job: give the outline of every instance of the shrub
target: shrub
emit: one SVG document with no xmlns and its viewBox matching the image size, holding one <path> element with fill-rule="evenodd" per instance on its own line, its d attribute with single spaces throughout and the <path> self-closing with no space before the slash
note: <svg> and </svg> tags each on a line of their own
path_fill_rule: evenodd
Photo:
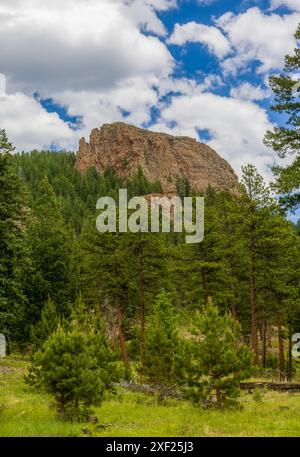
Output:
<svg viewBox="0 0 300 457">
<path fill-rule="evenodd" d="M 263 399 L 263 393 L 261 389 L 256 387 L 253 393 L 253 400 L 257 403 L 259 404 L 262 403 Z"/>
<path fill-rule="evenodd" d="M 115 375 L 115 371 L 113 363 L 113 355 L 104 335 L 89 333 L 73 328 L 66 330 L 60 326 L 44 344 L 41 350 L 35 354 L 27 380 L 31 384 L 44 389 L 54 397 L 57 410 L 62 420 L 81 420 L 87 418 L 91 405 L 100 405 L 106 390 L 110 388 Z"/>
</svg>

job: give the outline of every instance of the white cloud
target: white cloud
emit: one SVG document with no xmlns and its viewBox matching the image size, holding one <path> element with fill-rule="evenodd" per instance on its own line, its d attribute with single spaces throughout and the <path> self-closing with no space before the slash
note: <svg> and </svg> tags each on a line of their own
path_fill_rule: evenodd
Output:
<svg viewBox="0 0 300 457">
<path fill-rule="evenodd" d="M 166 35 L 167 31 L 162 21 L 157 17 L 156 11 L 165 11 L 171 8 L 175 8 L 177 5 L 176 0 L 132 0 L 128 2 L 130 9 L 130 15 L 135 19 L 138 24 L 144 27 L 147 31 L 151 31 L 158 35 Z"/>
<path fill-rule="evenodd" d="M 53 94 L 55 101 L 61 105 L 68 107 L 68 114 L 75 117 L 79 113 L 84 113 L 84 126 L 77 134 L 88 136 L 92 127 L 99 126 L 103 123 L 123 120 L 122 112 L 127 112 L 126 121 L 130 123 L 138 125 L 147 124 L 151 123 L 151 108 L 155 106 L 158 109 L 162 109 L 166 103 L 159 100 L 170 93 L 175 94 L 196 95 L 222 84 L 222 80 L 216 75 L 210 75 L 204 78 L 202 84 L 197 84 L 194 80 L 186 78 L 177 79 L 150 77 L 148 79 L 142 78 L 137 78 L 130 80 L 126 80 L 119 84 L 111 90 L 96 91 L 92 92 L 88 91 L 81 91 L 79 92 L 69 91 Z"/>
<path fill-rule="evenodd" d="M 255 86 L 247 82 L 245 82 L 236 87 L 233 87 L 230 92 L 230 96 L 234 98 L 237 98 L 242 100 L 255 101 L 263 100 L 269 97 L 270 97 L 271 94 L 269 90 L 263 89 L 259 86 Z"/>
<path fill-rule="evenodd" d="M 127 80 L 112 89 L 106 89 L 102 91 L 82 91 L 78 92 L 72 91 L 67 91 L 54 94 L 55 101 L 60 104 L 68 107 L 68 112 L 71 116 L 75 116 L 79 113 L 84 113 L 84 128 L 77 132 L 81 135 L 88 135 L 91 129 L 99 126 L 104 123 L 122 120 L 122 111 L 130 113 L 125 119 L 130 123 L 140 125 L 150 120 L 150 113 L 151 107 L 158 104 L 158 93 L 152 86 L 158 83 L 158 79 L 153 77 L 146 80 L 143 78 L 136 78 L 132 80 Z"/>
<path fill-rule="evenodd" d="M 219 57 L 223 57 L 228 53 L 230 49 L 228 41 L 222 33 L 216 27 L 212 27 L 194 22 L 190 22 L 183 25 L 176 24 L 173 33 L 168 41 L 169 44 L 182 45 L 186 44 L 188 42 L 194 42 L 201 43 L 207 46 L 210 51 L 214 53 Z"/>
<path fill-rule="evenodd" d="M 215 74 L 210 74 L 204 77 L 202 83 L 197 83 L 194 79 L 182 78 L 173 79 L 169 78 L 165 78 L 164 80 L 160 80 L 159 83 L 158 89 L 160 97 L 170 94 L 183 95 L 193 95 L 224 86 L 224 82 L 220 76 Z"/>
<path fill-rule="evenodd" d="M 242 13 L 235 15 L 229 11 L 214 21 L 216 26 L 208 26 L 201 23 L 191 22 L 175 25 L 174 30 L 169 40 L 169 44 L 183 45 L 188 42 L 197 42 L 206 45 L 210 51 L 216 55 L 220 60 L 225 73 L 236 73 L 240 70 L 247 69 L 254 61 L 259 63 L 257 71 L 260 75 L 271 70 L 282 68 L 285 55 L 291 52 L 296 45 L 294 34 L 300 21 L 300 14 L 296 12 L 284 15 L 274 14 L 265 14 L 257 7 L 253 7 Z M 295 0 L 296 4 L 300 5 L 300 1 Z M 288 0 L 291 5 L 293 0 Z"/>
<path fill-rule="evenodd" d="M 135 2 L 128 4 L 121 0 L 62 0 L 28 0 L 24 1 L 10 0 L 1 0 L 0 16 L 1 72 L 7 75 L 9 85 L 12 90 L 40 91 L 47 94 L 59 90 L 92 90 L 112 87 L 122 79 L 140 76 L 168 74 L 172 67 L 172 58 L 166 47 L 157 37 L 143 35 L 139 29 L 139 19 L 135 8 L 137 3 L 145 14 L 145 21 L 149 27 L 163 33 L 162 26 L 159 20 L 155 21 L 154 7 L 165 7 L 171 2 Z"/>
<path fill-rule="evenodd" d="M 280 69 L 284 64 L 284 58 L 286 54 L 290 53 L 296 45 L 294 34 L 300 21 L 300 14 L 296 13 L 281 16 L 277 14 L 265 15 L 259 8 L 255 7 L 249 9 L 244 13 L 237 15 L 231 13 L 227 13 L 220 17 L 216 22 L 226 35 L 230 43 L 232 51 L 235 52 L 234 56 L 224 60 L 223 67 L 225 71 L 236 73 L 238 70 L 247 68 L 254 61 L 259 61 L 258 73 L 265 73 L 273 69 Z"/>
<path fill-rule="evenodd" d="M 17 93 L 0 99 L 0 126 L 6 130 L 8 134 L 13 140 L 15 146 L 18 151 L 29 151 L 35 149 L 44 148 L 46 149 L 55 144 L 58 148 L 73 149 L 77 148 L 78 141 L 75 132 L 69 128 L 68 124 L 62 121 L 56 113 L 49 113 L 41 107 L 40 103 L 32 97 L 26 95 L 21 93 Z"/>
<path fill-rule="evenodd" d="M 300 4 L 299 0 L 271 0 L 271 9 L 276 9 L 279 7 L 284 6 L 288 7 L 291 11 L 299 11 L 300 13 Z"/>
<path fill-rule="evenodd" d="M 164 43 L 154 36 L 146 36 L 140 30 L 142 16 L 144 27 L 158 34 L 165 34 L 164 26 L 156 15 L 155 10 L 166 10 L 177 5 L 175 0 L 75 0 L 50 0 L 46 2 L 42 0 L 0 0 L 0 51 L 1 55 L 0 72 L 7 76 L 7 90 L 10 95 L 0 106 L 0 126 L 7 128 L 8 133 L 18 148 L 29 150 L 32 147 L 48 147 L 54 142 L 62 147 L 103 122 L 122 119 L 121 109 L 130 111 L 129 121 L 139 124 L 148 121 L 151 106 L 157 102 L 157 90 L 152 86 L 169 77 L 174 65 L 172 57 Z M 67 108 L 69 113 L 83 116 L 84 129 L 75 133 L 55 114 L 48 114 L 30 94 L 38 92 L 42 98 L 50 97 Z M 30 112 L 34 120 L 30 123 Z M 17 113 L 13 121 L 13 111 Z"/>
<path fill-rule="evenodd" d="M 270 167 L 276 158 L 273 152 L 264 146 L 262 141 L 266 130 L 272 126 L 265 111 L 254 103 L 227 97 L 223 97 L 209 93 L 196 94 L 198 95 L 174 97 L 170 105 L 162 110 L 160 122 L 155 126 L 156 130 L 167 130 L 176 134 L 187 135 L 197 138 L 199 130 L 207 130 L 212 138 L 207 142 L 229 162 L 239 174 L 242 164 L 255 163 L 266 178 L 270 178 Z"/>
<path fill-rule="evenodd" d="M 171 8 L 175 8 L 177 5 L 177 1 L 175 0 L 133 0 L 133 2 L 138 2 L 143 3 L 152 7 L 156 10 L 161 11 L 165 11 Z"/>
</svg>

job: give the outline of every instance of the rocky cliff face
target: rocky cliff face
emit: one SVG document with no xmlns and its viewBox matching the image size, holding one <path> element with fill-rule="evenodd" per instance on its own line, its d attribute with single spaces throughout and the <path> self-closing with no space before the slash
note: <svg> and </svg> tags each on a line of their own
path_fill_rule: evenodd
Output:
<svg viewBox="0 0 300 457">
<path fill-rule="evenodd" d="M 81 172 L 85 172 L 88 168 L 94 166 L 99 173 L 110 167 L 114 168 L 119 177 L 131 176 L 141 167 L 146 178 L 152 182 L 159 180 L 164 192 L 175 192 L 177 177 L 187 178 L 192 188 L 199 190 L 204 190 L 210 185 L 217 189 L 234 191 L 237 185 L 237 178 L 231 166 L 210 147 L 187 137 L 178 137 L 163 133 L 157 133 L 135 127 L 120 122 L 109 124 L 105 124 L 99 129 L 92 130 L 88 144 L 83 137 L 80 141 L 79 150 L 76 161 L 76 166 Z"/>
</svg>

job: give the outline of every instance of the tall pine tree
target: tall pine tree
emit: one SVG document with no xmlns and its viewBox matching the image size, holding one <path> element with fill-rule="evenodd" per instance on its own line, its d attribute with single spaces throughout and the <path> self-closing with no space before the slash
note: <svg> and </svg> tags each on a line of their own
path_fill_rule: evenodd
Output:
<svg viewBox="0 0 300 457">
<path fill-rule="evenodd" d="M 287 120 L 284 126 L 275 127 L 273 131 L 267 131 L 265 138 L 265 144 L 273 149 L 278 153 L 280 157 L 285 157 L 289 154 L 299 155 L 300 147 L 300 103 L 299 96 L 300 86 L 299 81 L 295 80 L 294 75 L 299 74 L 300 68 L 300 48 L 296 48 L 293 55 L 286 56 L 284 70 L 280 76 L 271 76 L 270 81 L 271 87 L 275 95 L 275 103 L 272 109 L 278 113 L 287 115 Z M 296 157 L 292 165 L 285 167 L 275 167 L 274 171 L 276 179 L 276 187 L 281 197 L 281 201 L 287 209 L 295 209 L 300 206 L 300 157 Z M 300 41 L 300 24 L 295 35 L 296 39 Z"/>
<path fill-rule="evenodd" d="M 24 272 L 27 268 L 28 259 L 24 240 L 25 228 L 25 218 L 26 214 L 25 205 L 25 196 L 22 183 L 15 170 L 14 162 L 12 154 L 14 150 L 13 145 L 9 142 L 4 130 L 0 130 L 0 331 L 4 333 L 9 340 L 13 340 L 19 342 L 26 340 L 26 336 L 23 327 L 23 322 L 26 303 L 26 299 L 23 292 L 22 287 L 24 283 Z"/>
<path fill-rule="evenodd" d="M 59 314 L 67 316 L 69 313 L 69 306 L 75 300 L 76 292 L 76 266 L 74 261 L 75 249 L 75 236 L 71 228 L 65 224 L 59 207 L 59 203 L 47 178 L 44 178 L 40 184 L 31 216 L 31 221 L 28 231 L 28 235 L 32 264 L 32 269 L 28 271 L 27 290 L 27 294 L 29 302 L 28 313 L 28 319 L 32 324 L 39 320 L 44 304 L 49 296 L 56 305 Z"/>
</svg>

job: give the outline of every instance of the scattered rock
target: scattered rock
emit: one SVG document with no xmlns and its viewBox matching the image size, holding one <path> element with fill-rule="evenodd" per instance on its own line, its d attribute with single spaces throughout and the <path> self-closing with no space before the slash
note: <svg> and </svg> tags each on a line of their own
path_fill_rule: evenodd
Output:
<svg viewBox="0 0 300 457">
<path fill-rule="evenodd" d="M 205 190 L 209 185 L 217 189 L 227 190 L 235 194 L 238 182 L 237 177 L 228 162 L 219 156 L 212 148 L 189 137 L 173 136 L 168 134 L 153 132 L 120 122 L 105 124 L 99 129 L 92 130 L 89 143 L 83 138 L 81 138 L 75 166 L 81 172 L 85 172 L 88 168 L 93 167 L 100 173 L 109 168 L 113 168 L 120 178 L 132 177 L 140 167 L 147 179 L 151 182 L 160 181 L 164 193 L 176 192 L 176 184 L 178 177 L 187 178 L 192 188 L 196 190 Z"/>
<path fill-rule="evenodd" d="M 82 432 L 86 435 L 91 435 L 91 431 L 87 428 L 82 428 Z"/>
<path fill-rule="evenodd" d="M 114 385 L 118 385 L 123 388 L 138 392 L 157 395 L 158 391 L 158 390 L 157 386 L 156 388 L 147 384 L 138 384 L 131 380 L 132 381 L 122 381 Z M 182 398 L 182 397 L 181 393 L 176 391 L 161 387 L 161 389 L 159 389 L 160 395 L 163 397 L 172 397 L 178 399 Z"/>
</svg>

